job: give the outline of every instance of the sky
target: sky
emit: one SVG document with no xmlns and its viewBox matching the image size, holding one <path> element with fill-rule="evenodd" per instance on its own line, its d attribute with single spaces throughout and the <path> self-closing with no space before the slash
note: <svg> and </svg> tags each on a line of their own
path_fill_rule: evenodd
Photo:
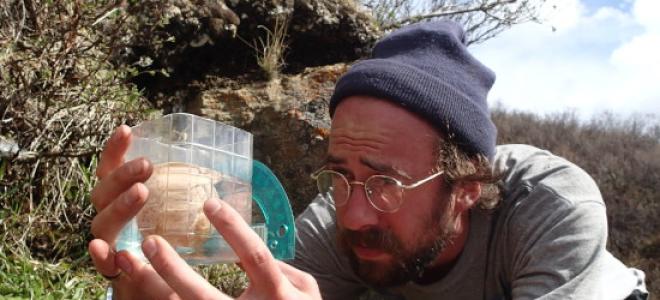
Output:
<svg viewBox="0 0 660 300">
<path fill-rule="evenodd" d="M 517 25 L 495 37 L 480 44 L 471 46 L 472 54 L 497 73 L 496 82 L 489 96 L 491 107 L 499 103 L 505 108 L 537 113 L 543 115 L 569 111 L 586 120 L 605 111 L 616 113 L 625 117 L 632 115 L 660 120 L 660 0 L 549 0 L 541 11 L 542 23 L 528 23 Z"/>
</svg>

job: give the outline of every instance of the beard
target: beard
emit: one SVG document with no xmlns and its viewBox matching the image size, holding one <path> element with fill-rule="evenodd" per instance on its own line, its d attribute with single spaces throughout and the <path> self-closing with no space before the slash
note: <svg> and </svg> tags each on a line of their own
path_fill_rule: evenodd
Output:
<svg viewBox="0 0 660 300">
<path fill-rule="evenodd" d="M 375 287 L 390 287 L 400 285 L 410 281 L 415 281 L 423 277 L 425 272 L 431 265 L 442 251 L 448 247 L 455 236 L 454 229 L 455 222 L 450 209 L 441 209 L 439 202 L 433 213 L 422 225 L 418 230 L 424 233 L 415 240 L 408 242 L 404 242 L 389 231 L 373 228 L 357 231 L 342 228 L 338 228 L 337 235 L 338 244 L 342 250 L 348 257 L 354 272 L 367 283 Z M 386 262 L 378 261 L 363 260 L 356 256 L 352 249 L 355 246 L 374 249 L 386 252 L 392 258 Z"/>
</svg>

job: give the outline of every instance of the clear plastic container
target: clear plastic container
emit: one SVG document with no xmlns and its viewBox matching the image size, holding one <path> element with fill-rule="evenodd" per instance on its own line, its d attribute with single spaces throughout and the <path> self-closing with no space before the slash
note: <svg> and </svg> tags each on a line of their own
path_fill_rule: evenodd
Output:
<svg viewBox="0 0 660 300">
<path fill-rule="evenodd" d="M 249 225 L 252 221 L 252 136 L 249 132 L 212 120 L 184 113 L 175 113 L 133 127 L 131 144 L 126 156 L 127 160 L 143 157 L 148 158 L 154 166 L 153 174 L 145 183 L 149 191 L 149 196 L 145 205 L 134 219 L 130 221 L 122 231 L 118 239 L 117 250 L 127 250 L 144 259 L 140 246 L 145 236 L 156 234 L 164 237 L 189 264 L 208 264 L 238 261 L 235 253 L 218 233 L 203 213 L 203 203 L 209 198 L 220 198 L 228 203 L 238 211 Z M 264 225 L 256 225 L 252 227 L 265 241 L 267 233 Z"/>
</svg>

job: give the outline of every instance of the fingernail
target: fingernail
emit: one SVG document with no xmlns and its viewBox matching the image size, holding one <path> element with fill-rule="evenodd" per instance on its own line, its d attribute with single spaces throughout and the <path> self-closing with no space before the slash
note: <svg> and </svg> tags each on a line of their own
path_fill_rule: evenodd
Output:
<svg viewBox="0 0 660 300">
<path fill-rule="evenodd" d="M 116 141 L 120 140 L 126 137 L 127 136 L 125 128 L 123 126 L 119 126 L 116 130 L 111 138 Z"/>
<path fill-rule="evenodd" d="M 140 160 L 136 162 L 131 166 L 130 170 L 131 174 L 135 176 L 141 174 L 147 167 L 147 162 L 143 159 L 138 159 Z"/>
<path fill-rule="evenodd" d="M 132 267 L 129 261 L 124 256 L 120 255 L 118 255 L 115 259 L 115 261 L 116 263 L 123 272 L 128 274 L 129 276 L 132 272 Z"/>
<path fill-rule="evenodd" d="M 129 206 L 136 202 L 136 201 L 138 197 L 133 193 L 129 191 L 124 194 L 123 199 L 124 203 Z"/>
<path fill-rule="evenodd" d="M 154 238 L 147 238 L 147 239 L 143 244 L 142 249 L 143 247 L 143 251 L 147 258 L 151 259 L 157 252 L 157 244 Z"/>
<path fill-rule="evenodd" d="M 210 199 L 208 200 L 207 200 L 204 206 L 204 209 L 207 214 L 212 214 L 219 210 L 221 207 L 222 206 L 220 202 L 216 199 Z"/>
</svg>

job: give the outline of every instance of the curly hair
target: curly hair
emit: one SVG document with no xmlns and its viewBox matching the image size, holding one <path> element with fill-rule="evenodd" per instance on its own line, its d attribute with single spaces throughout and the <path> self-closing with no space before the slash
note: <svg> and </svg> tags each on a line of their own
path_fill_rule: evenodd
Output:
<svg viewBox="0 0 660 300">
<path fill-rule="evenodd" d="M 494 171 L 491 163 L 485 155 L 478 153 L 469 153 L 461 149 L 458 143 L 456 143 L 451 136 L 439 140 L 437 152 L 438 162 L 437 167 L 444 171 L 446 176 L 443 177 L 452 188 L 456 182 L 475 181 L 480 182 L 482 191 L 480 198 L 477 203 L 477 207 L 481 209 L 490 210 L 495 209 L 501 201 L 502 197 L 502 175 Z"/>
</svg>

